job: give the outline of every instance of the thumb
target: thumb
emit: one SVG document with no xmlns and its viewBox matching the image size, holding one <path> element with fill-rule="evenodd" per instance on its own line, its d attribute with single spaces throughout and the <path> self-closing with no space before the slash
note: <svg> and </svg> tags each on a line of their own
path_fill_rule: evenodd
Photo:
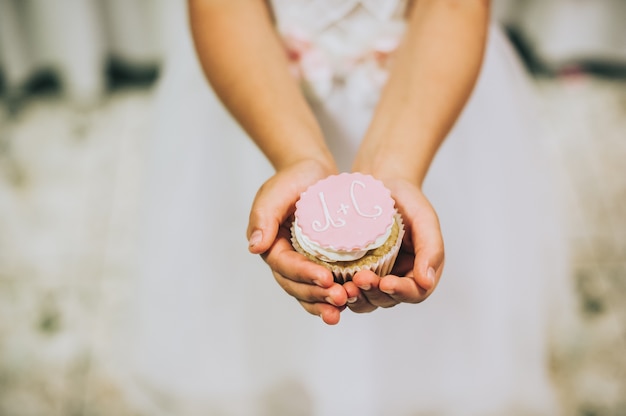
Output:
<svg viewBox="0 0 626 416">
<path fill-rule="evenodd" d="M 407 220 L 407 236 L 410 241 L 407 248 L 412 248 L 415 256 L 413 267 L 413 278 L 418 285 L 427 292 L 432 292 L 436 286 L 443 271 L 445 255 L 444 243 L 438 216 L 430 203 L 422 193 L 419 192 L 414 195 L 416 199 L 411 199 L 412 203 L 406 207 L 405 218 Z"/>
<path fill-rule="evenodd" d="M 276 239 L 280 226 L 292 213 L 295 200 L 278 186 L 273 186 L 268 182 L 258 192 L 251 208 L 247 230 L 248 246 L 249 251 L 254 254 L 261 254 L 268 250 Z"/>
<path fill-rule="evenodd" d="M 443 270 L 444 262 L 444 245 L 440 229 L 439 223 L 434 212 L 430 215 L 423 215 L 415 226 L 411 230 L 415 256 L 414 267 L 413 272 L 416 283 L 425 290 L 430 292 L 435 288 Z"/>
<path fill-rule="evenodd" d="M 407 234 L 405 236 L 409 244 L 403 243 L 408 249 L 412 249 L 414 256 L 412 275 L 417 285 L 429 293 L 435 288 L 443 270 L 445 253 L 444 244 L 438 217 L 431 204 L 420 190 L 410 187 L 397 189 L 397 201 L 405 222 Z"/>
</svg>

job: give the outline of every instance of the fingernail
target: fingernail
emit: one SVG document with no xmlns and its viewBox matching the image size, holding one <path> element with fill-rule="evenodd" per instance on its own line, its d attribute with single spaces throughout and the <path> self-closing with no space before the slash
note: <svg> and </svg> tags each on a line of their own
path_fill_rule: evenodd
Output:
<svg viewBox="0 0 626 416">
<path fill-rule="evenodd" d="M 358 297 L 351 297 L 347 299 L 347 303 L 351 304 L 355 303 L 358 299 Z"/>
<path fill-rule="evenodd" d="M 365 290 L 366 290 L 366 291 L 371 289 L 371 285 L 367 284 L 368 285 L 359 286 L 360 289 Z"/>
<path fill-rule="evenodd" d="M 249 242 L 249 246 L 252 247 L 253 247 L 259 244 L 262 240 L 262 231 L 260 230 L 255 230 L 250 237 Z"/>
<path fill-rule="evenodd" d="M 382 292 L 390 295 L 392 295 L 396 292 L 392 289 L 380 289 Z"/>
<path fill-rule="evenodd" d="M 435 283 L 435 271 L 433 267 L 429 267 L 428 271 L 427 272 L 427 277 L 431 285 L 431 287 L 434 287 Z"/>
<path fill-rule="evenodd" d="M 337 306 L 334 302 L 330 296 L 328 297 L 327 298 L 326 296 L 325 301 L 328 303 L 334 306 Z"/>
</svg>

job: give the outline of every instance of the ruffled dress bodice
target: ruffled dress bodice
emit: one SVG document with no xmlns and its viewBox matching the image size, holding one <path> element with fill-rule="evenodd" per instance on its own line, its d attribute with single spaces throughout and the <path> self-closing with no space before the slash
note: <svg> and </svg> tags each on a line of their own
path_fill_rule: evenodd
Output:
<svg viewBox="0 0 626 416">
<path fill-rule="evenodd" d="M 407 1 L 403 0 L 272 0 L 271 2 L 279 27 L 286 23 L 295 24 L 314 34 L 331 33 L 339 31 L 344 35 L 358 35 L 366 38 L 372 32 L 372 28 L 378 25 L 403 19 Z"/>
<path fill-rule="evenodd" d="M 389 58 L 397 46 L 405 25 L 404 18 L 407 0 L 329 0 L 325 1 L 311 0 L 273 0 L 272 4 L 278 29 L 284 40 L 294 75 L 301 80 L 304 90 L 311 99 L 321 101 L 327 98 L 335 87 L 342 86 L 355 101 L 376 101 L 381 87 L 386 80 Z"/>
</svg>

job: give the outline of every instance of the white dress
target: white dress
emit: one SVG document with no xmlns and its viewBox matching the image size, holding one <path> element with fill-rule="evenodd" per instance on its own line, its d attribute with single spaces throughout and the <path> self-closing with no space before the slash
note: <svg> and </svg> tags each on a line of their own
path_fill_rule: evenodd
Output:
<svg viewBox="0 0 626 416">
<path fill-rule="evenodd" d="M 307 313 L 278 287 L 263 260 L 248 253 L 245 232 L 249 207 L 257 188 L 273 173 L 267 161 L 220 105 L 200 72 L 182 12 L 179 37 L 175 38 L 160 87 L 150 151 L 139 281 L 132 323 L 128 367 L 153 414 L 186 415 L 558 415 L 547 365 L 548 298 L 564 264 L 553 223 L 553 210 L 546 189 L 549 173 L 541 160 L 539 142 L 529 115 L 529 85 L 518 61 L 500 32 L 493 28 L 481 79 L 464 113 L 440 151 L 427 178 L 426 191 L 440 215 L 446 244 L 447 263 L 441 283 L 434 295 L 421 305 L 405 305 L 361 315 L 345 310 L 338 326 L 329 327 Z M 402 1 L 308 0 L 273 1 L 278 24 L 285 36 L 306 37 L 315 48 L 306 88 L 331 146 L 345 169 L 365 130 L 372 111 L 381 74 L 365 60 L 354 59 L 373 47 L 385 49 L 401 27 Z M 345 62 L 367 62 L 352 67 Z"/>
</svg>

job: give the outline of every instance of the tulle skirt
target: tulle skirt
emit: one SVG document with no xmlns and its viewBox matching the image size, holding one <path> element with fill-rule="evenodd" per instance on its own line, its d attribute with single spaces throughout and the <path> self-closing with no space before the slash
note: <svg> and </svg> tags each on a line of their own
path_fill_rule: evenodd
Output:
<svg viewBox="0 0 626 416">
<path fill-rule="evenodd" d="M 149 146 L 146 195 L 143 203 L 141 253 L 134 309 L 129 319 L 131 334 L 127 369 L 153 407 L 150 414 L 202 415 L 510 415 L 558 415 L 548 368 L 549 334 L 553 305 L 565 283 L 566 264 L 556 194 L 533 106 L 532 85 L 502 34 L 493 28 L 479 83 L 462 115 L 435 159 L 424 188 L 440 216 L 446 247 L 446 267 L 439 287 L 429 299 L 420 305 L 400 305 L 365 315 L 344 311 L 339 325 L 331 327 L 306 312 L 278 287 L 262 258 L 248 254 L 245 233 L 249 208 L 256 190 L 273 172 L 268 163 L 220 104 L 201 74 L 188 34 L 181 36 L 159 86 L 153 136 Z M 354 105 L 339 88 L 325 102 L 312 104 L 341 167 L 347 168 L 372 113 L 370 105 Z"/>
</svg>

